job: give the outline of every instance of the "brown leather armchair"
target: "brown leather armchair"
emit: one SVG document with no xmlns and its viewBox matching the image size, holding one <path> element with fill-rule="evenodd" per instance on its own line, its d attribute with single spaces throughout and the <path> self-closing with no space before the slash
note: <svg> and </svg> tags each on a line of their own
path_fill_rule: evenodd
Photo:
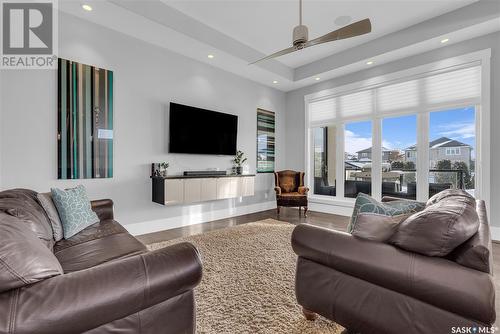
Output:
<svg viewBox="0 0 500 334">
<path fill-rule="evenodd" d="M 195 309 L 193 288 L 201 281 L 202 267 L 198 252 L 194 246 L 188 243 L 181 243 L 154 251 L 149 252 L 146 247 L 126 231 L 113 217 L 113 202 L 109 200 L 92 201 L 92 208 L 101 220 L 68 239 L 54 241 L 51 226 L 45 212 L 36 200 L 36 192 L 24 188 L 0 192 L 0 233 L 4 242 L 0 244 L 0 333 L 77 334 L 133 333 L 154 334 L 158 333 L 191 334 L 195 332 Z M 41 261 L 28 261 L 26 254 L 36 258 Z"/>
<path fill-rule="evenodd" d="M 299 216 L 301 211 L 301 207 L 304 207 L 304 216 L 307 216 L 308 205 L 307 194 L 310 189 L 304 186 L 304 172 L 298 172 L 290 170 L 285 170 L 283 171 L 275 172 L 275 188 L 277 203 L 277 214 L 280 215 L 280 206 L 289 207 L 299 207 Z"/>
<path fill-rule="evenodd" d="M 399 334 L 450 333 L 452 327 L 491 327 L 495 321 L 495 287 L 492 279 L 491 240 L 484 202 L 478 199 L 476 209 L 481 223 L 477 233 L 445 258 L 427 256 L 406 251 L 389 244 L 361 239 L 346 233 L 306 224 L 301 224 L 294 229 L 292 237 L 292 248 L 298 256 L 296 275 L 296 296 L 306 318 L 312 320 L 319 314 L 349 329 L 349 333 Z M 477 246 L 484 255 L 467 264 L 459 264 L 456 260 Z"/>
</svg>

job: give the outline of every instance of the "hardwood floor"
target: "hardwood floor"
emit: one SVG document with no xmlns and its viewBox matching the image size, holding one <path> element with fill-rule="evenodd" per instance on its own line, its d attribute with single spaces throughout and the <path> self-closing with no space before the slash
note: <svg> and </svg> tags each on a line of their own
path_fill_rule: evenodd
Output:
<svg viewBox="0 0 500 334">
<path fill-rule="evenodd" d="M 277 217 L 276 210 L 270 210 L 204 223 L 159 232 L 143 235 L 137 237 L 140 241 L 146 244 L 197 234 L 209 231 L 261 220 L 269 218 L 276 219 L 294 224 L 305 223 L 305 222 L 316 225 L 343 231 L 345 231 L 349 220 L 348 217 L 309 211 L 306 219 L 303 215 L 299 216 L 297 208 L 282 208 L 279 219 Z M 500 243 L 494 242 L 493 245 L 494 279 L 496 290 L 496 310 L 500 319 Z"/>
<path fill-rule="evenodd" d="M 299 216 L 297 208 L 282 208 L 279 219 L 276 214 L 276 210 L 270 210 L 219 220 L 163 231 L 137 236 L 140 241 L 146 244 L 162 241 L 198 234 L 209 231 L 238 225 L 270 218 L 294 224 L 307 223 L 334 229 L 345 231 L 349 220 L 348 217 L 323 213 L 311 211 L 309 211 L 306 219 L 302 214 Z"/>
</svg>

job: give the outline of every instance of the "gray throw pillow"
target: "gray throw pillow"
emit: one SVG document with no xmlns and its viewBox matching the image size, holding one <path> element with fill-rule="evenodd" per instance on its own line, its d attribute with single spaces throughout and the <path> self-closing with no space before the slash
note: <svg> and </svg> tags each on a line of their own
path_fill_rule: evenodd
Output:
<svg viewBox="0 0 500 334">
<path fill-rule="evenodd" d="M 370 196 L 363 193 L 359 193 L 356 199 L 352 216 L 347 229 L 347 233 L 352 233 L 356 224 L 360 213 L 371 213 L 388 216 L 397 216 L 405 214 L 412 214 L 425 208 L 425 203 L 402 199 L 383 203 L 376 200 Z"/>
<path fill-rule="evenodd" d="M 382 242 L 388 241 L 395 232 L 398 225 L 403 221 L 410 216 L 410 213 L 390 216 L 367 212 L 358 214 L 357 221 L 352 231 L 352 235 L 356 237 L 373 241 Z"/>
<path fill-rule="evenodd" d="M 51 193 L 38 193 L 37 198 L 49 218 L 50 223 L 52 228 L 54 239 L 55 241 L 59 241 L 63 239 L 63 229 L 61 221 L 59 217 L 58 211 L 53 202 Z"/>
<path fill-rule="evenodd" d="M 0 293 L 9 290 L 21 287 L 30 284 L 55 276 L 63 274 L 63 270 L 60 264 L 52 252 L 43 243 L 29 227 L 16 217 L 0 212 L 0 234 L 1 238 L 0 247 Z"/>
<path fill-rule="evenodd" d="M 80 185 L 74 188 L 63 190 L 55 188 L 51 188 L 52 198 L 54 203 L 58 211 L 63 229 L 64 238 L 67 239 L 71 237 L 89 226 L 99 221 L 99 219 L 95 212 L 91 208 L 91 204 L 83 185 Z"/>
<path fill-rule="evenodd" d="M 422 211 L 412 215 L 399 225 L 390 242 L 403 249 L 429 256 L 433 256 L 442 257 L 447 255 L 460 245 L 469 239 L 478 231 L 479 225 L 479 219 L 475 207 L 475 199 L 465 196 L 451 196 L 440 199 L 437 203 L 429 205 Z"/>
</svg>

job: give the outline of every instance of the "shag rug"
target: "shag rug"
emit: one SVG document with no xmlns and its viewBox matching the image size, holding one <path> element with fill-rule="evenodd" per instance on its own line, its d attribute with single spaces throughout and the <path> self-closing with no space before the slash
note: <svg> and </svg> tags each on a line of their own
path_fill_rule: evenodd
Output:
<svg viewBox="0 0 500 334">
<path fill-rule="evenodd" d="M 198 248 L 201 254 L 203 263 L 203 279 L 195 291 L 197 319 L 197 333 L 210 334 L 233 334 L 246 333 L 285 334 L 341 333 L 342 327 L 326 319 L 320 317 L 314 322 L 305 320 L 295 297 L 294 284 L 296 257 L 291 247 L 291 235 L 294 225 L 270 219 L 212 231 L 201 234 L 148 245 L 150 251 L 185 241 L 190 242 Z"/>
</svg>

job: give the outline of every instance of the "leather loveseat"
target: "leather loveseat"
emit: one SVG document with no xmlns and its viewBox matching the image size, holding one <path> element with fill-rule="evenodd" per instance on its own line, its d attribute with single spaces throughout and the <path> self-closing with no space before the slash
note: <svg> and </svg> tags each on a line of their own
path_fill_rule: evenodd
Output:
<svg viewBox="0 0 500 334">
<path fill-rule="evenodd" d="M 109 200 L 92 201 L 92 208 L 101 220 L 67 240 L 54 241 L 50 223 L 43 209 L 38 202 L 34 191 L 21 189 L 0 192 L 0 229 L 8 233 L 1 237 L 4 243 L 0 249 L 0 333 L 25 334 L 120 333 L 124 334 L 195 333 L 195 310 L 193 290 L 201 280 L 202 268 L 198 252 L 191 244 L 181 243 L 151 252 L 113 219 L 113 202 Z M 53 257 L 46 248 L 55 255 L 55 270 L 46 267 L 45 262 L 29 261 L 22 254 L 37 249 Z M 41 279 L 36 275 L 46 276 L 48 272 L 52 277 Z M 22 227 L 23 235 L 19 235 L 18 227 Z M 22 275 L 30 271 L 31 277 Z"/>
<path fill-rule="evenodd" d="M 296 276 L 296 297 L 306 317 L 311 320 L 318 314 L 330 319 L 349 329 L 349 332 L 392 334 L 464 333 L 462 328 L 468 328 L 474 334 L 473 327 L 481 327 L 482 333 L 492 333 L 491 328 L 495 321 L 495 289 L 492 277 L 491 239 L 484 201 L 477 200 L 476 209 L 480 222 L 478 232 L 446 257 L 432 257 L 406 251 L 391 244 L 361 239 L 346 233 L 306 224 L 295 227 L 292 237 L 292 246 L 298 257 Z M 470 257 L 471 250 L 476 247 L 480 252 Z"/>
</svg>

